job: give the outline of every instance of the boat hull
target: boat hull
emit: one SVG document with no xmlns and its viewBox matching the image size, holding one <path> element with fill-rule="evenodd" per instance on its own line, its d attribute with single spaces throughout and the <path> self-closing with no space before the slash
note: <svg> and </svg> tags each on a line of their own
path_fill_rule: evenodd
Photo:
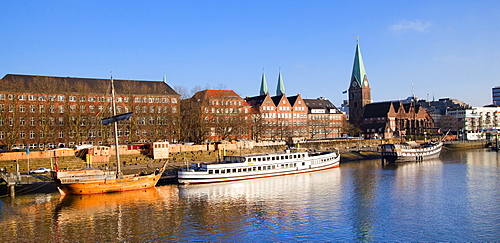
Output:
<svg viewBox="0 0 500 243">
<path fill-rule="evenodd" d="M 382 158 L 388 162 L 404 162 L 421 161 L 430 159 L 434 159 L 439 157 L 442 149 L 443 144 L 440 143 L 430 147 L 420 148 L 409 148 L 393 144 L 386 144 L 382 146 L 381 151 Z"/>
<path fill-rule="evenodd" d="M 340 155 L 336 154 L 334 158 L 332 155 L 319 156 L 318 158 L 302 159 L 304 160 L 298 159 L 299 160 L 284 162 L 290 166 L 282 167 L 274 166 L 274 163 L 245 165 L 229 164 L 225 169 L 225 173 L 215 173 L 211 174 L 206 171 L 178 171 L 178 183 L 183 184 L 190 184 L 213 183 L 235 181 L 261 178 L 311 172 L 340 167 Z M 253 171 L 242 169 L 243 168 L 249 168 L 254 167 L 267 168 L 264 170 Z"/>
<path fill-rule="evenodd" d="M 148 175 L 129 177 L 114 179 L 104 179 L 88 180 L 80 182 L 72 181 L 74 182 L 65 182 L 65 179 L 56 179 L 56 184 L 59 191 L 61 195 L 78 194 L 93 194 L 115 192 L 135 190 L 144 189 L 154 187 L 157 183 L 161 176 L 161 173 Z"/>
</svg>

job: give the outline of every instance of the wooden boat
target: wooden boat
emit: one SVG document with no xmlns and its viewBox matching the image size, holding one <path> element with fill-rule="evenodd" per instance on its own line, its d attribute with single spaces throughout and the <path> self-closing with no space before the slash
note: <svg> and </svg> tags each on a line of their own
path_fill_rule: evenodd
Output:
<svg viewBox="0 0 500 243">
<path fill-rule="evenodd" d="M 90 194 L 114 192 L 134 190 L 150 188 L 155 186 L 163 173 L 165 166 L 159 172 L 146 175 L 120 175 L 119 177 L 115 171 L 106 171 L 98 169 L 86 169 L 71 171 L 58 171 L 54 172 L 53 176 L 59 191 L 61 195 L 76 194 Z"/>
<path fill-rule="evenodd" d="M 400 162 L 417 161 L 421 161 L 429 159 L 438 158 L 442 149 L 443 142 L 439 141 L 437 142 L 428 142 L 420 144 L 414 142 L 410 142 L 399 144 L 393 144 L 393 143 L 381 145 L 381 154 L 384 160 L 388 162 Z"/>
<path fill-rule="evenodd" d="M 288 150 L 282 153 L 262 154 L 231 156 L 225 156 L 222 161 L 209 163 L 193 163 L 190 167 L 185 168 L 178 172 L 178 182 L 181 184 L 204 183 L 224 182 L 276 176 L 309 172 L 339 167 L 340 155 L 338 152 L 317 152 L 313 153 L 303 152 L 292 152 Z"/>
<path fill-rule="evenodd" d="M 122 175 L 119 161 L 121 161 L 119 155 L 118 147 L 117 126 L 118 121 L 124 120 L 128 120 L 133 112 L 117 115 L 116 116 L 116 111 L 114 87 L 113 79 L 111 77 L 111 86 L 112 100 L 113 116 L 111 117 L 102 119 L 103 126 L 105 125 L 113 123 L 114 128 L 117 164 L 116 171 L 106 171 L 98 169 L 89 168 L 73 171 L 63 171 L 55 170 L 52 174 L 58 189 L 61 195 L 74 194 L 90 194 L 114 192 L 134 190 L 149 188 L 154 187 L 157 183 L 165 169 L 166 163 L 163 166 L 158 172 L 147 175 L 142 175 L 138 174 L 134 175 Z"/>
</svg>

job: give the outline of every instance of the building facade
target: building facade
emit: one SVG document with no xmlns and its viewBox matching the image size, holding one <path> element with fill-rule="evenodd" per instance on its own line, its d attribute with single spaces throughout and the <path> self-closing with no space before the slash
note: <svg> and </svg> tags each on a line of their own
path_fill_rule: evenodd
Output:
<svg viewBox="0 0 500 243">
<path fill-rule="evenodd" d="M 390 101 L 388 102 L 384 102 L 372 103 L 365 106 L 362 130 L 365 138 L 382 138 L 386 139 L 399 138 L 407 138 L 419 136 L 426 134 L 432 134 L 437 132 L 434 128 L 433 120 L 427 112 L 418 104 L 403 104 L 401 101 L 397 102 Z"/>
<path fill-rule="evenodd" d="M 491 131 L 498 131 L 500 128 L 500 107 L 474 107 L 467 109 L 458 109 L 449 111 L 449 115 L 456 119 L 456 130 L 459 136 L 464 139 L 471 140 L 482 139 L 486 138 L 484 132 Z"/>
<path fill-rule="evenodd" d="M 236 139 L 252 139 L 251 126 L 250 127 L 253 110 L 249 104 L 232 90 L 204 90 L 196 93 L 189 99 L 181 101 L 182 121 L 182 125 L 183 137 L 188 141 L 192 141 L 197 143 L 206 142 L 226 141 Z"/>
<path fill-rule="evenodd" d="M 338 138 L 343 137 L 344 133 L 344 124 L 347 116 L 343 113 L 327 99 L 322 97 L 317 99 L 303 99 L 308 109 L 308 126 L 309 136 L 311 139 L 334 138 Z"/>
<path fill-rule="evenodd" d="M 23 148 L 27 145 L 32 149 L 43 149 L 59 147 L 69 147 L 85 144 L 104 145 L 112 142 L 113 132 L 110 126 L 101 125 L 101 119 L 112 115 L 110 88 L 110 79 L 96 79 L 46 76 L 14 75 L 7 73 L 0 82 L 0 145 L 5 149 L 16 147 Z M 179 109 L 179 95 L 165 82 L 153 81 L 114 80 L 116 93 L 116 108 L 118 113 L 135 112 L 130 120 L 119 123 L 118 136 L 121 143 L 148 142 L 160 140 L 173 141 L 178 139 Z"/>
</svg>

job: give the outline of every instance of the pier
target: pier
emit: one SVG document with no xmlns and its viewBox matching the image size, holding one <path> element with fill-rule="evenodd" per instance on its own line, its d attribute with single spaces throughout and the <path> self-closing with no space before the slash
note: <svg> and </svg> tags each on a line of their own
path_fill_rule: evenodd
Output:
<svg viewBox="0 0 500 243">
<path fill-rule="evenodd" d="M 26 193 L 38 190 L 51 191 L 55 191 L 56 189 L 55 184 L 52 180 L 51 176 L 47 174 L 37 174 L 35 175 L 14 173 L 0 172 L 0 179 L 6 183 L 7 193 L 13 198 L 16 194 L 16 187 L 19 192 Z"/>
</svg>

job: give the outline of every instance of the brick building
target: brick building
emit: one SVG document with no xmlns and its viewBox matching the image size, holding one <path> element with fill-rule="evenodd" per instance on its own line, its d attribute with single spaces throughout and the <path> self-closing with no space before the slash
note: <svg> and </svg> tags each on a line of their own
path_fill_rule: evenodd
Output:
<svg viewBox="0 0 500 243">
<path fill-rule="evenodd" d="M 181 101 L 182 121 L 182 126 L 183 136 L 186 140 L 196 142 L 216 141 L 238 139 L 251 139 L 251 131 L 250 127 L 252 110 L 249 104 L 232 90 L 205 90 L 195 93 L 191 98 Z"/>
<path fill-rule="evenodd" d="M 93 144 L 98 145 L 111 143 L 112 131 L 111 126 L 104 126 L 100 123 L 102 118 L 111 116 L 110 79 L 99 79 L 64 77 L 20 75 L 7 74 L 0 80 L 0 145 L 5 149 L 10 149 L 15 145 L 22 148 L 27 144 L 33 149 L 37 148 L 42 149 L 58 147 L 69 147 L 84 144 Z M 117 113 L 135 112 L 130 120 L 119 124 L 118 135 L 122 143 L 143 142 L 162 140 L 172 141 L 177 140 L 179 119 L 179 95 L 167 83 L 155 81 L 114 80 L 116 93 Z"/>
<path fill-rule="evenodd" d="M 322 97 L 317 99 L 303 99 L 308 109 L 308 124 L 309 134 L 311 139 L 328 138 L 338 138 L 343 136 L 344 132 L 344 124 L 347 116 L 343 113 L 327 99 Z"/>
<path fill-rule="evenodd" d="M 407 137 L 411 135 L 421 135 L 425 132 L 432 132 L 434 127 L 433 120 L 429 114 L 419 104 L 415 105 L 412 103 L 404 104 L 400 101 L 395 102 L 390 101 L 388 102 L 384 102 L 372 103 L 365 106 L 364 110 L 362 130 L 365 138 L 384 138 L 386 139 Z"/>
</svg>

